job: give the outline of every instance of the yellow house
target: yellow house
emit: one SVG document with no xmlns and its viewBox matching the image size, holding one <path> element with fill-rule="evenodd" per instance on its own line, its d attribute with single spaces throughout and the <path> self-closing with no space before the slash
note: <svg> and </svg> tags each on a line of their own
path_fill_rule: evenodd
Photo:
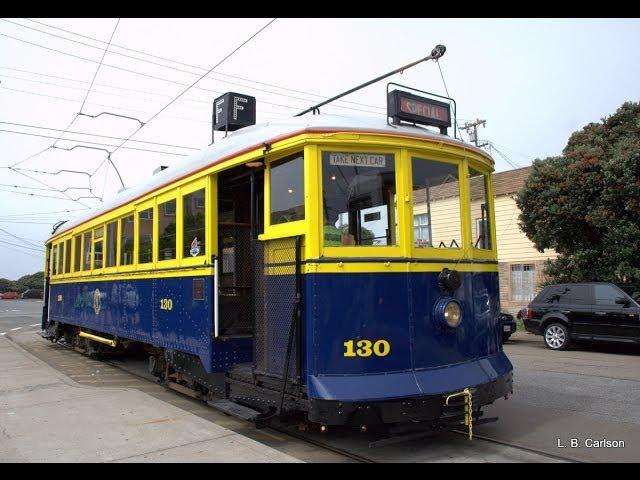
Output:
<svg viewBox="0 0 640 480">
<path fill-rule="evenodd" d="M 543 279 L 544 261 L 558 256 L 552 249 L 542 253 L 538 252 L 519 226 L 519 210 L 515 201 L 516 194 L 529 174 L 531 166 L 493 174 L 493 185 L 495 205 L 496 236 L 498 253 L 501 303 L 502 311 L 515 313 L 533 299 Z M 453 178 L 443 180 L 441 184 L 414 190 L 414 238 L 417 246 L 421 244 L 444 248 L 455 248 L 460 241 L 459 201 L 457 179 Z M 491 216 L 486 213 L 484 195 L 486 190 L 481 175 L 470 178 L 471 199 L 472 237 L 477 246 L 491 240 L 483 235 L 483 223 Z"/>
</svg>

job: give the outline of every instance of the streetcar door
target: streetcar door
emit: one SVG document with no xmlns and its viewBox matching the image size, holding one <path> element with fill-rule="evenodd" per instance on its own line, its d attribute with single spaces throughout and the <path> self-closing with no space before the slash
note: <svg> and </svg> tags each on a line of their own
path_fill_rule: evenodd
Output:
<svg viewBox="0 0 640 480">
<path fill-rule="evenodd" d="M 218 294 L 218 335 L 224 337 L 253 335 L 253 293 L 254 287 L 252 239 L 262 232 L 263 178 L 263 170 L 242 165 L 223 172 L 218 175 L 217 201 L 218 225 Z"/>
</svg>

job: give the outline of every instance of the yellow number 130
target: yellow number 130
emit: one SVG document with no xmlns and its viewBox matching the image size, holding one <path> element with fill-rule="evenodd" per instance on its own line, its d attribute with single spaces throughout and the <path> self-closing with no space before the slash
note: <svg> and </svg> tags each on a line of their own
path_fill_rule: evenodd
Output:
<svg viewBox="0 0 640 480">
<path fill-rule="evenodd" d="M 373 354 L 379 357 L 384 357 L 390 353 L 390 343 L 385 340 L 378 340 L 374 342 L 364 339 L 356 342 L 354 340 L 350 340 L 343 343 L 345 350 L 343 355 L 346 357 L 368 357 Z M 354 349 L 354 343 L 357 348 Z"/>
</svg>

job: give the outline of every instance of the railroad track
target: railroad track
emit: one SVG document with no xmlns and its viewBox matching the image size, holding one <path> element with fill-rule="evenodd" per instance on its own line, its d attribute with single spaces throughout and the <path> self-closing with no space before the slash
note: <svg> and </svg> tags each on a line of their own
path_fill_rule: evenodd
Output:
<svg viewBox="0 0 640 480">
<path fill-rule="evenodd" d="M 320 436 L 294 430 L 283 425 L 273 424 L 260 430 L 273 434 L 278 433 L 315 446 L 353 461 L 361 463 L 376 463 L 383 462 L 384 458 L 378 458 L 385 447 L 371 448 L 371 455 L 366 455 L 330 443 L 330 436 L 325 441 Z M 138 371 L 124 360 L 98 359 L 92 358 L 93 361 L 113 367 L 126 374 L 144 382 L 157 386 L 162 386 L 163 390 L 175 396 L 194 401 L 200 408 L 203 404 L 199 401 L 185 395 L 175 395 L 180 393 L 157 382 L 155 378 L 145 372 Z M 473 435 L 476 441 L 502 445 L 521 451 L 526 452 L 546 458 L 550 460 L 581 463 L 583 460 L 555 454 L 526 446 L 481 435 Z M 57 346 L 79 355 L 86 359 L 87 357 L 64 343 L 56 343 Z M 407 442 L 429 436 L 428 431 L 423 434 L 417 433 L 406 439 Z M 469 435 L 466 431 L 454 429 L 450 431 L 457 435 L 464 436 Z M 189 411 L 189 406 L 182 405 L 179 407 Z M 246 422 L 238 420 L 239 428 Z M 198 407 L 194 406 L 190 409 L 195 411 Z M 136 388 L 135 386 L 125 385 L 130 388 Z"/>
</svg>

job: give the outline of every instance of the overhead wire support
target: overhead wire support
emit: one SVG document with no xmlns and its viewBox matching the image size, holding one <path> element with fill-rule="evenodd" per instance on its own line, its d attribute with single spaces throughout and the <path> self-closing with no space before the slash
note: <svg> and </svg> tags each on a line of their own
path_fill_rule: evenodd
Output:
<svg viewBox="0 0 640 480">
<path fill-rule="evenodd" d="M 100 165 L 100 166 L 106 161 L 110 163 L 113 167 L 117 174 L 120 181 L 122 187 L 125 188 L 125 186 L 119 171 L 116 165 L 112 162 L 111 156 L 113 152 L 104 148 L 87 146 L 83 145 L 75 145 L 70 148 L 63 148 L 54 146 L 51 148 L 55 148 L 68 151 L 71 151 L 77 148 L 82 148 L 103 151 L 107 153 L 107 157 Z M 97 168 L 89 177 L 91 178 L 98 170 Z M 92 194 L 93 193 L 91 188 L 90 190 Z"/>
<path fill-rule="evenodd" d="M 149 123 L 158 116 L 171 105 L 200 81 L 234 54 L 274 22 L 278 19 L 274 18 L 262 27 L 241 44 L 228 54 L 221 60 L 217 63 L 185 89 L 145 122 L 145 125 Z M 144 127 L 140 126 L 111 153 L 113 154 L 118 150 L 138 132 Z"/>
<path fill-rule="evenodd" d="M 136 121 L 140 124 L 140 127 L 144 126 L 145 122 L 142 121 L 137 118 L 108 112 L 102 112 L 96 115 L 92 115 L 80 112 L 76 115 L 79 116 L 84 116 L 89 117 L 93 119 L 100 117 L 102 115 L 108 115 Z"/>
<path fill-rule="evenodd" d="M 338 99 L 343 97 L 377 82 L 395 74 L 400 73 L 420 63 L 430 60 L 436 60 L 443 56 L 446 50 L 445 45 L 436 45 L 428 56 L 401 67 L 373 79 L 317 104 L 295 115 L 295 117 L 301 116 L 312 111 L 314 113 L 319 112 L 319 108 Z"/>
</svg>

